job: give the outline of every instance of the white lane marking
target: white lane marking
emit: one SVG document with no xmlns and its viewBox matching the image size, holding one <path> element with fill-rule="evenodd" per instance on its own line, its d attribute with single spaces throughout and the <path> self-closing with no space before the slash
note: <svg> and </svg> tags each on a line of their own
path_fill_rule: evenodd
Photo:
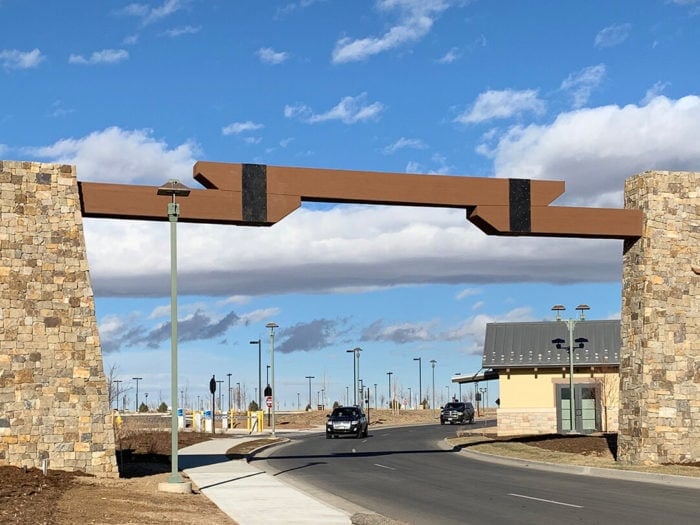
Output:
<svg viewBox="0 0 700 525">
<path fill-rule="evenodd" d="M 374 464 L 374 466 L 386 469 L 395 471 L 396 469 L 391 467 L 379 464 Z"/>
<path fill-rule="evenodd" d="M 512 493 L 507 494 L 511 496 L 539 501 L 549 503 L 565 506 L 577 508 L 584 508 L 583 506 L 572 504 L 557 501 L 553 500 L 544 499 L 535 497 Z"/>
</svg>

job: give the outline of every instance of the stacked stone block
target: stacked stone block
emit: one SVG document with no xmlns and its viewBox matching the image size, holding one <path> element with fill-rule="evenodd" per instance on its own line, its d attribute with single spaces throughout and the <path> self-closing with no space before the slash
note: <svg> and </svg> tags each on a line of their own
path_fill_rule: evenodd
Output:
<svg viewBox="0 0 700 525">
<path fill-rule="evenodd" d="M 117 476 L 113 423 L 104 372 L 85 247 L 76 173 L 72 166 L 25 162 L 0 162 L 0 465 L 39 467 L 48 458 L 49 468 L 81 471 L 100 476 Z"/>
<path fill-rule="evenodd" d="M 618 460 L 628 463 L 683 463 L 700 461 L 700 296 L 700 230 L 700 173 L 658 171 L 640 174 L 627 180 L 625 190 L 625 207 L 643 209 L 644 215 L 643 235 L 638 241 L 626 245 L 623 274 L 621 377 Z"/>
</svg>

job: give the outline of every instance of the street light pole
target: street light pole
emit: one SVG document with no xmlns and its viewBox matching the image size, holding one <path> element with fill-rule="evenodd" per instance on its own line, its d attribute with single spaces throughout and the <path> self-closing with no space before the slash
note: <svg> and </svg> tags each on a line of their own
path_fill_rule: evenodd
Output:
<svg viewBox="0 0 700 525">
<path fill-rule="evenodd" d="M 272 420 L 272 431 L 271 435 L 273 438 L 276 437 L 275 432 L 275 403 L 277 394 L 275 390 L 274 351 L 274 329 L 278 327 L 277 323 L 271 322 L 266 324 L 266 328 L 270 328 L 270 333 L 271 357 L 270 362 L 271 374 L 272 400 L 273 398 L 272 407 Z"/>
<path fill-rule="evenodd" d="M 228 413 L 230 416 L 231 410 L 231 373 L 227 373 L 228 381 Z"/>
<path fill-rule="evenodd" d="M 250 341 L 250 344 L 257 344 L 258 346 L 258 386 L 258 399 L 257 399 L 259 410 L 261 410 L 261 398 L 262 394 L 261 379 L 261 339 L 257 339 L 259 340 Z"/>
<path fill-rule="evenodd" d="M 218 380 L 215 382 L 219 385 L 218 389 L 219 395 L 219 411 L 223 413 L 223 406 L 222 408 L 223 400 L 223 394 L 222 385 L 224 381 L 222 380 Z"/>
<path fill-rule="evenodd" d="M 418 361 L 419 373 L 419 390 L 418 392 L 419 404 L 422 404 L 422 357 L 418 357 L 413 359 L 414 361 Z"/>
<path fill-rule="evenodd" d="M 567 325 L 569 337 L 568 345 L 569 359 L 569 389 L 570 397 L 569 401 L 570 417 L 570 433 L 576 433 L 575 422 L 575 410 L 574 375 L 574 361 L 573 357 L 574 345 L 573 331 L 577 323 L 576 319 L 570 318 L 565 321 Z M 589 305 L 579 304 L 575 309 L 580 312 L 579 321 L 585 321 L 585 311 L 590 309 Z M 563 305 L 557 304 L 551 308 L 556 314 L 556 321 L 562 321 L 560 313 L 566 309 Z"/>
<path fill-rule="evenodd" d="M 375 411 L 377 408 L 377 383 L 374 383 L 374 405 Z"/>
<path fill-rule="evenodd" d="M 115 406 L 118 411 L 119 403 L 119 396 L 120 392 L 119 383 L 123 382 L 121 381 L 123 380 L 116 380 L 112 381 L 116 384 L 115 390 L 116 388 L 115 398 L 116 396 L 116 402 Z"/>
<path fill-rule="evenodd" d="M 388 387 L 389 389 L 388 394 L 389 400 L 389 404 L 393 412 L 393 407 L 391 391 L 391 377 L 393 373 L 394 372 L 389 371 L 388 373 L 387 371 L 388 379 Z"/>
<path fill-rule="evenodd" d="M 157 194 L 172 197 L 167 206 L 167 210 L 170 226 L 171 290 L 171 402 L 172 406 L 171 423 L 171 473 L 167 483 L 185 483 L 178 472 L 178 429 L 177 398 L 178 380 L 177 376 L 178 370 L 177 359 L 177 222 L 180 212 L 180 205 L 175 201 L 176 197 L 186 197 L 191 193 L 188 188 L 175 179 L 171 179 L 163 186 L 158 188 Z"/>
<path fill-rule="evenodd" d="M 346 353 L 353 353 L 353 405 L 357 405 L 357 361 L 356 356 L 354 350 L 346 350 Z"/>
<path fill-rule="evenodd" d="M 143 379 L 142 377 L 133 377 L 135 378 L 131 378 L 136 381 L 136 406 L 135 411 L 137 414 L 139 406 L 138 404 L 139 396 L 139 381 Z"/>
<path fill-rule="evenodd" d="M 346 350 L 347 353 L 353 353 L 353 404 L 357 406 L 357 395 L 359 392 L 359 388 L 358 383 L 360 379 L 360 370 L 359 361 L 360 353 L 362 349 L 358 347 L 350 350 Z"/>
<path fill-rule="evenodd" d="M 311 391 L 312 393 L 311 386 L 311 379 L 315 378 L 315 376 L 305 376 L 305 378 L 309 380 L 309 398 L 308 405 L 310 409 L 311 407 Z"/>
<path fill-rule="evenodd" d="M 435 369 L 435 365 L 437 361 L 433 359 L 434 360 L 430 360 L 430 362 L 432 366 L 432 408 L 434 411 L 435 407 L 435 375 L 434 377 Z"/>
</svg>

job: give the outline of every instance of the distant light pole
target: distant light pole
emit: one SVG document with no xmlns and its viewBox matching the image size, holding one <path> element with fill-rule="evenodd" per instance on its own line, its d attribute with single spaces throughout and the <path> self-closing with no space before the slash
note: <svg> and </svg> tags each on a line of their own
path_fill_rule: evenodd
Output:
<svg viewBox="0 0 700 525">
<path fill-rule="evenodd" d="M 580 316 L 578 320 L 570 318 L 564 321 L 561 318 L 560 312 L 567 309 L 562 305 L 558 304 L 552 307 L 551 310 L 556 312 L 556 321 L 562 321 L 566 322 L 569 334 L 568 348 L 569 356 L 569 389 L 570 397 L 569 401 L 570 417 L 570 433 L 576 433 L 574 412 L 575 408 L 574 397 L 574 357 L 573 359 L 574 343 L 573 332 L 578 321 L 585 321 L 585 311 L 590 310 L 589 306 L 585 304 L 579 304 L 575 309 L 580 312 Z"/>
<path fill-rule="evenodd" d="M 222 408 L 223 400 L 223 394 L 222 385 L 224 381 L 222 380 L 217 380 L 216 382 L 219 386 L 218 385 L 219 399 L 219 411 L 223 413 L 223 406 Z"/>
<path fill-rule="evenodd" d="M 409 401 L 408 408 L 410 409 L 412 406 L 412 396 L 411 387 L 408 387 L 409 395 Z"/>
<path fill-rule="evenodd" d="M 388 381 L 389 395 L 388 393 L 390 407 L 393 411 L 392 395 L 391 394 L 391 377 L 393 373 L 394 372 L 388 371 L 390 372 L 387 372 L 388 377 Z"/>
<path fill-rule="evenodd" d="M 271 377 L 272 383 L 271 382 L 273 400 L 272 407 L 272 420 L 272 431 L 271 435 L 273 438 L 276 437 L 275 432 L 275 403 L 277 394 L 275 390 L 274 361 L 274 329 L 279 327 L 276 323 L 272 322 L 266 324 L 266 328 L 270 328 L 270 343 L 271 347 L 270 358 Z"/>
<path fill-rule="evenodd" d="M 462 402 L 462 397 L 461 380 L 458 384 L 459 392 L 459 397 L 458 401 Z M 459 372 L 454 374 L 457 376 L 459 376 L 462 374 Z"/>
<path fill-rule="evenodd" d="M 171 400 L 172 407 L 171 422 L 171 473 L 167 483 L 184 483 L 178 472 L 178 434 L 177 393 L 178 389 L 177 340 L 177 221 L 180 214 L 180 206 L 176 201 L 176 197 L 188 197 L 191 190 L 175 179 L 171 179 L 157 189 L 157 195 L 170 196 L 172 201 L 167 204 L 167 212 L 170 224 L 171 294 Z"/>
<path fill-rule="evenodd" d="M 347 353 L 353 353 L 353 404 L 357 406 L 357 395 L 359 391 L 358 382 L 360 378 L 360 370 L 359 361 L 360 353 L 362 349 L 358 347 L 350 350 L 346 350 Z"/>
<path fill-rule="evenodd" d="M 311 406 L 311 391 L 312 393 L 311 386 L 311 380 L 316 377 L 314 376 L 305 376 L 306 380 L 307 378 L 309 382 L 309 396 L 308 403 L 309 409 Z"/>
<path fill-rule="evenodd" d="M 374 383 L 374 405 L 375 411 L 377 408 L 377 383 Z"/>
<path fill-rule="evenodd" d="M 297 409 L 299 412 L 300 408 L 300 394 L 301 393 L 297 392 Z"/>
<path fill-rule="evenodd" d="M 422 404 L 422 357 L 418 357 L 413 359 L 414 361 L 418 361 L 419 373 L 419 390 L 418 392 L 419 404 Z"/>
<path fill-rule="evenodd" d="M 432 366 L 432 409 L 434 410 L 436 405 L 435 404 L 435 365 L 437 362 L 436 360 L 432 359 L 430 362 Z"/>
<path fill-rule="evenodd" d="M 446 385 L 447 394 L 446 397 L 446 403 L 449 402 L 450 402 L 450 396 L 449 385 Z"/>
<path fill-rule="evenodd" d="M 136 381 L 136 407 L 135 412 L 138 412 L 139 404 L 138 405 L 139 399 L 139 381 L 143 379 L 142 377 L 133 377 L 132 379 Z"/>
<path fill-rule="evenodd" d="M 145 403 L 147 410 L 148 413 L 148 392 L 146 392 L 145 395 Z"/>
<path fill-rule="evenodd" d="M 261 379 L 261 339 L 257 339 L 259 340 L 250 341 L 250 344 L 258 344 L 258 396 L 257 400 L 259 409 L 260 409 L 262 403 L 261 398 L 262 394 Z"/>
<path fill-rule="evenodd" d="M 115 407 L 118 411 L 119 403 L 119 396 L 120 392 L 119 383 L 123 382 L 121 381 L 123 380 L 116 380 L 112 381 L 116 384 L 115 390 L 116 388 L 115 398 L 116 396 L 116 402 Z"/>
<path fill-rule="evenodd" d="M 228 412 L 230 415 L 232 405 L 231 404 L 231 373 L 227 373 L 228 381 Z"/>
<path fill-rule="evenodd" d="M 242 400 L 241 393 L 240 382 L 237 382 L 236 385 L 235 405 L 237 410 L 243 411 Z"/>
</svg>

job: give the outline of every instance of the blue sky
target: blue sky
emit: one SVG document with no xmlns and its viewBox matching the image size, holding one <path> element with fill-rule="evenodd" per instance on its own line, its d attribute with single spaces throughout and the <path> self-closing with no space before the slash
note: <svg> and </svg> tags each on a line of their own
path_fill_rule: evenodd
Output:
<svg viewBox="0 0 700 525">
<path fill-rule="evenodd" d="M 337 0 L 258 1 L 174 0 L 123 2 L 0 0 L 0 159 L 75 163 L 79 180 L 159 185 L 173 176 L 196 188 L 191 168 L 196 160 L 469 176 L 566 180 L 567 191 L 556 204 L 621 207 L 624 179 L 647 169 L 697 170 L 700 163 L 700 103 L 696 54 L 700 46 L 700 0 L 548 1 L 385 0 L 348 2 Z M 452 375 L 478 371 L 486 322 L 552 319 L 551 305 L 589 303 L 591 318 L 618 318 L 620 309 L 621 241 L 486 237 L 455 210 L 310 204 L 269 229 L 185 224 L 179 227 L 180 296 L 180 385 L 190 398 L 205 397 L 211 375 L 240 384 L 252 400 L 257 382 L 257 347 L 248 341 L 263 338 L 263 383 L 269 358 L 268 321 L 278 323 L 275 366 L 280 409 L 308 401 L 308 375 L 312 375 L 312 402 L 323 388 L 327 402 L 343 401 L 352 382 L 352 348 L 361 347 L 360 376 L 386 401 L 389 372 L 403 398 L 418 390 L 418 357 L 422 358 L 423 397 L 433 388 L 429 360 L 434 359 L 437 400 L 453 393 Z M 169 225 L 86 219 L 85 232 L 106 368 L 133 388 L 132 377 L 144 377 L 138 389 L 152 401 L 169 400 Z"/>
</svg>

